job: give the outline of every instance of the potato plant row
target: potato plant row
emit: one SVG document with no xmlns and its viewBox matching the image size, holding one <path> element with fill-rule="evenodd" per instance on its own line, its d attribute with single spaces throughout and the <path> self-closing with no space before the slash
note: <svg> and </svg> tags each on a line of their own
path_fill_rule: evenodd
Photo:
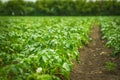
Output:
<svg viewBox="0 0 120 80">
<path fill-rule="evenodd" d="M 98 19 L 100 20 L 99 21 L 101 28 L 101 30 L 103 34 L 103 39 L 107 39 L 107 44 L 105 44 L 109 47 L 114 48 L 114 51 L 112 55 L 114 55 L 112 56 L 120 55 L 120 17 L 102 17 Z"/>
<path fill-rule="evenodd" d="M 79 56 L 78 48 L 81 48 L 83 44 L 88 44 L 90 39 L 91 38 L 87 35 L 92 31 L 90 31 L 92 26 L 93 26 L 94 21 L 92 17 L 84 17 L 86 18 L 80 17 L 0 17 L 0 80 L 51 80 L 60 80 L 59 76 L 62 76 L 66 78 L 66 80 L 70 80 L 69 79 L 70 72 L 72 68 L 72 60 L 76 59 L 77 61 L 78 59 L 78 54 Z"/>
</svg>

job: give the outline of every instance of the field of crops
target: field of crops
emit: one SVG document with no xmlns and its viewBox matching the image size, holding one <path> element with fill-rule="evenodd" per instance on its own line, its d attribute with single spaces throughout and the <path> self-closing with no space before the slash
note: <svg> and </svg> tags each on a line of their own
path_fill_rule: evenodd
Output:
<svg viewBox="0 0 120 80">
<path fill-rule="evenodd" d="M 62 75 L 69 79 L 69 75 L 70 71 L 72 68 L 72 64 L 71 60 L 76 59 L 77 59 L 79 53 L 78 51 L 78 47 L 82 48 L 82 44 L 88 44 L 88 40 L 90 40 L 89 36 L 88 35 L 92 26 L 94 21 L 93 19 L 88 17 L 89 18 L 65 17 L 61 17 L 63 18 L 57 17 L 30 17 L 25 17 L 27 18 L 21 17 L 1 17 L 0 22 L 0 70 L 1 68 L 0 73 L 1 79 L 6 80 L 21 80 L 26 79 L 29 75 L 34 76 L 36 72 L 41 75 L 48 74 L 50 74 L 46 76 L 49 77 L 55 75 Z M 47 79 L 50 80 L 52 79 Z"/>
<path fill-rule="evenodd" d="M 88 35 L 91 31 L 91 29 L 96 21 L 94 17 L 0 17 L 0 80 L 52 80 L 60 80 L 59 78 L 60 76 L 64 76 L 67 80 L 69 80 L 70 72 L 73 66 L 72 61 L 73 60 L 78 60 L 79 52 L 78 53 L 78 48 L 82 48 L 82 45 L 87 45 L 91 39 Z M 112 47 L 115 49 L 114 54 L 119 53 L 120 49 L 120 22 L 120 18 L 114 17 L 109 18 L 105 17 L 101 18 L 98 19 L 98 20 L 101 27 L 101 31 L 102 31 L 104 36 L 102 37 L 108 39 L 108 44 L 107 42 L 108 47 Z"/>
</svg>

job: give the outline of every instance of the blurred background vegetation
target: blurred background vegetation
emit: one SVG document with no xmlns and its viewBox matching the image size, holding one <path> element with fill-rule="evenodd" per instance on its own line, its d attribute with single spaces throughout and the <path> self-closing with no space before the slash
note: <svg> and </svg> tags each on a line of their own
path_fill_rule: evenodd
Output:
<svg viewBox="0 0 120 80">
<path fill-rule="evenodd" d="M 0 0 L 0 15 L 3 16 L 13 16 L 11 15 L 16 16 L 93 16 L 94 15 L 99 16 L 97 15 L 103 16 L 108 15 L 106 16 L 111 15 L 120 15 L 120 1 L 114 0 L 93 0 L 95 1 L 91 0 L 37 0 L 33 2 L 32 1 L 16 0 L 9 0 L 4 2 L 4 0 Z"/>
</svg>

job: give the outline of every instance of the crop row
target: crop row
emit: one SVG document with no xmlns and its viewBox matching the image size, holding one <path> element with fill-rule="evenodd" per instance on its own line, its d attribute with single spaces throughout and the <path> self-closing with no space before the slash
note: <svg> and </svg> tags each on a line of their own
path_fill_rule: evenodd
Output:
<svg viewBox="0 0 120 80">
<path fill-rule="evenodd" d="M 114 48 L 113 56 L 118 55 L 120 54 L 120 17 L 103 17 L 99 19 L 100 27 L 101 25 L 101 30 L 103 34 L 103 39 L 107 39 L 108 40 L 106 45 L 109 47 Z"/>
<path fill-rule="evenodd" d="M 90 40 L 89 36 L 88 35 L 92 26 L 94 20 L 93 19 L 88 17 L 84 18 L 70 17 L 61 17 L 63 18 L 57 17 L 7 17 L 0 17 L 0 67 L 0 80 L 26 80 L 27 77 L 28 79 L 29 80 L 36 80 L 39 78 L 46 78 L 43 80 L 60 80 L 55 76 L 60 76 L 60 75 L 64 76 L 67 80 L 69 80 L 69 75 L 72 68 L 72 60 L 75 59 L 77 60 L 79 55 L 78 48 L 82 48 L 82 44 L 88 44 L 88 40 Z"/>
</svg>

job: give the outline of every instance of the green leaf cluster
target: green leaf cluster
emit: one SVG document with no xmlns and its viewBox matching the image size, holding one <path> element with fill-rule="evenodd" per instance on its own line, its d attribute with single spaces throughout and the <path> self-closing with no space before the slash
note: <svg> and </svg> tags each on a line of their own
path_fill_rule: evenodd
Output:
<svg viewBox="0 0 120 80">
<path fill-rule="evenodd" d="M 42 68 L 42 71 L 40 75 L 48 74 L 53 75 L 62 75 L 67 79 L 69 80 L 69 75 L 72 68 L 72 60 L 76 58 L 77 61 L 78 55 L 79 55 L 78 48 L 82 48 L 82 44 L 88 44 L 89 40 L 90 40 L 88 35 L 92 26 L 94 20 L 90 17 L 82 18 L 83 17 L 76 18 L 78 17 L 0 17 L 0 64 L 0 74 L 1 78 L 5 80 L 9 79 L 10 80 L 24 80 L 30 75 L 34 73 L 36 73 L 36 69 L 40 67 Z"/>
<path fill-rule="evenodd" d="M 100 20 L 99 23 L 100 21 L 101 30 L 103 34 L 103 39 L 107 39 L 108 40 L 106 45 L 109 47 L 115 48 L 114 49 L 113 55 L 115 55 L 113 56 L 120 54 L 120 17 L 106 17 L 98 19 Z"/>
</svg>

